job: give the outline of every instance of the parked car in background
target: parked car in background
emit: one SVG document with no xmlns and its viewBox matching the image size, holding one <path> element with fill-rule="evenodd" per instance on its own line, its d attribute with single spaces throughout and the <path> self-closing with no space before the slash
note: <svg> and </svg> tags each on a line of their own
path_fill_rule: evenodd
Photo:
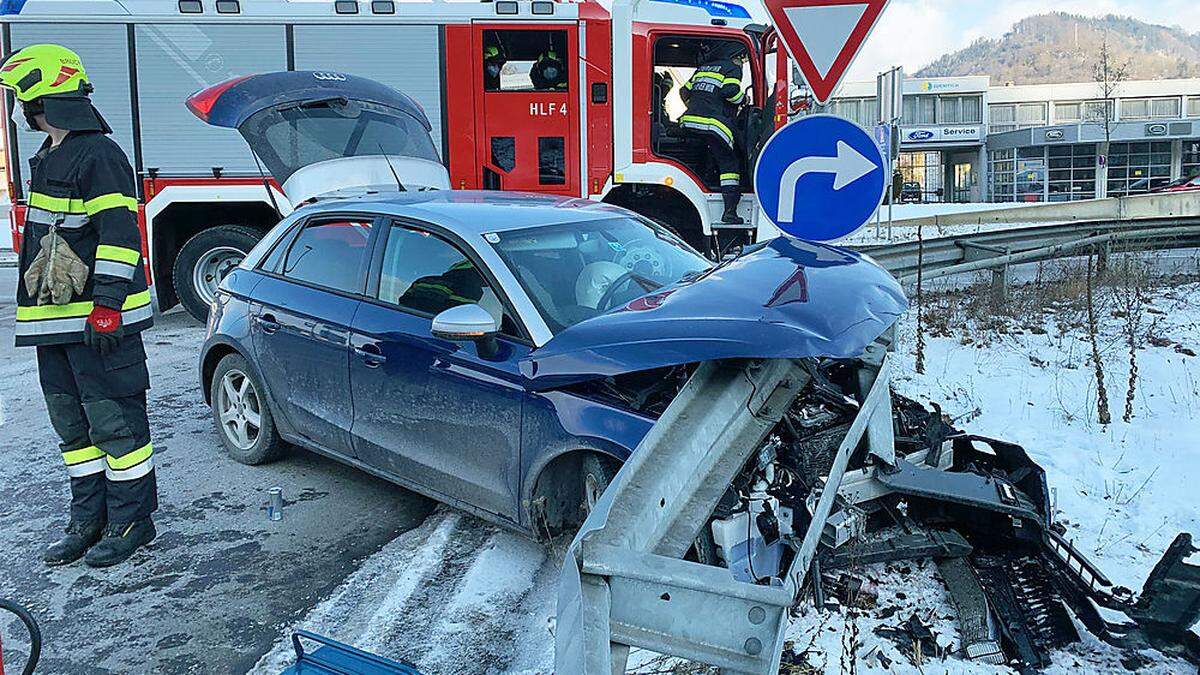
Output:
<svg viewBox="0 0 1200 675">
<path fill-rule="evenodd" d="M 1200 174 L 1190 177 L 1177 179 L 1150 191 L 1155 193 L 1168 192 L 1187 192 L 1200 190 Z"/>
<path fill-rule="evenodd" d="M 911 181 L 903 182 L 900 195 L 900 203 L 918 203 L 922 201 L 923 197 L 922 187 L 919 182 Z"/>
</svg>

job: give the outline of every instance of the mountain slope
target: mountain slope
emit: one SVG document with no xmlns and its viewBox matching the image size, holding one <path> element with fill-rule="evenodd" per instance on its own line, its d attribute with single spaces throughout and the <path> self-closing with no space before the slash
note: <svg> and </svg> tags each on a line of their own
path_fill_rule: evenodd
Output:
<svg viewBox="0 0 1200 675">
<path fill-rule="evenodd" d="M 1200 77 L 1200 34 L 1189 33 L 1179 28 L 1148 24 L 1134 19 L 1112 15 L 1095 18 L 1057 12 L 1028 17 L 1015 24 L 1011 30 L 1000 38 L 978 40 L 966 48 L 943 56 L 916 73 L 920 77 L 991 74 L 993 84 L 1012 82 L 1019 84 L 1054 83 L 1092 80 L 1092 66 L 1106 36 L 1117 63 L 1128 62 L 1128 79 L 1154 79 Z"/>
</svg>

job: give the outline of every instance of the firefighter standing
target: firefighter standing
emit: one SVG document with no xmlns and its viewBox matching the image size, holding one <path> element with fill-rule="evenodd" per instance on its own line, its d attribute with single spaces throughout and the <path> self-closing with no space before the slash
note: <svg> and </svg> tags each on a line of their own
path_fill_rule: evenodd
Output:
<svg viewBox="0 0 1200 675">
<path fill-rule="evenodd" d="M 17 294 L 16 345 L 36 346 L 39 375 L 51 423 L 61 438 L 61 450 L 71 485 L 70 521 L 65 536 L 47 549 L 43 559 L 49 566 L 70 563 L 86 555 L 87 564 L 98 567 L 120 563 L 156 536 L 150 514 L 157 509 L 157 493 L 146 407 L 149 378 L 140 332 L 152 324 L 152 310 L 143 260 L 132 169 L 122 149 L 107 136 L 112 130 L 89 101 L 90 85 L 78 55 L 59 45 L 32 45 L 9 55 L 0 64 L 0 85 L 13 91 L 19 104 L 13 116 L 49 136 L 30 162 L 31 171 Z"/>
<path fill-rule="evenodd" d="M 680 126 L 697 132 L 704 137 L 708 148 L 718 167 L 720 184 L 724 203 L 723 223 L 743 225 L 744 221 L 736 212 L 741 196 L 740 160 L 735 150 L 734 128 L 738 107 L 745 101 L 740 79 L 747 56 L 743 47 L 732 43 L 721 43 L 710 50 L 705 60 L 680 91 L 681 98 L 687 106 L 686 112 L 680 117 Z"/>
</svg>

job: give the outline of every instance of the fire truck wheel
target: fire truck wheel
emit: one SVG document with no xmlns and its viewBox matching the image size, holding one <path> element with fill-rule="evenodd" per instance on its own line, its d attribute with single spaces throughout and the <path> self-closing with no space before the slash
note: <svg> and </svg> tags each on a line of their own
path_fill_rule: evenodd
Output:
<svg viewBox="0 0 1200 675">
<path fill-rule="evenodd" d="M 174 288 L 181 304 L 190 315 L 202 322 L 206 321 L 209 309 L 219 283 L 227 273 L 237 266 L 262 236 L 259 230 L 241 225 L 223 225 L 203 230 L 189 239 L 180 250 L 174 263 L 172 274 Z"/>
</svg>

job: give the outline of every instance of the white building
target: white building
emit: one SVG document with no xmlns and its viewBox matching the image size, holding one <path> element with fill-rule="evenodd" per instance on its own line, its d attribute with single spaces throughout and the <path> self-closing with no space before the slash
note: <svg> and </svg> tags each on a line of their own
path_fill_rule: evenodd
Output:
<svg viewBox="0 0 1200 675">
<path fill-rule="evenodd" d="M 1042 85 L 991 85 L 985 77 L 910 78 L 904 82 L 903 114 L 900 123 L 901 154 L 898 163 L 905 182 L 919 183 L 926 201 L 1062 201 L 1145 192 L 1179 178 L 1200 174 L 1200 79 L 1121 82 L 1106 112 L 1100 85 L 1094 82 Z M 875 82 L 853 82 L 845 84 L 828 110 L 870 127 L 879 121 Z M 1104 162 L 1108 164 L 1108 184 L 1096 184 Z M 1111 144 L 1107 159 L 1101 153 L 1107 130 Z"/>
</svg>

